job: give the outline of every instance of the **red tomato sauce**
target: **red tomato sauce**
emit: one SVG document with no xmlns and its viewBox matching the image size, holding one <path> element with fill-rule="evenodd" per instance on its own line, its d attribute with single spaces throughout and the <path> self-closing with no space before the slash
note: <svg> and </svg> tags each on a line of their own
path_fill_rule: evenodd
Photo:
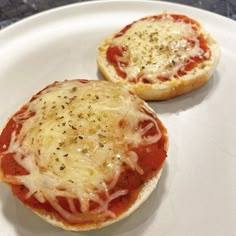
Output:
<svg viewBox="0 0 236 236">
<path fill-rule="evenodd" d="M 185 75 L 190 71 L 195 68 L 198 64 L 199 63 L 205 60 L 210 58 L 211 54 L 210 50 L 204 37 L 203 34 L 199 34 L 198 38 L 199 42 L 199 46 L 205 53 L 207 52 L 209 53 L 202 56 L 198 56 L 190 57 L 187 61 L 185 65 L 184 65 L 180 68 L 175 76 L 176 77 Z M 106 53 L 106 57 L 109 63 L 114 66 L 115 70 L 118 75 L 119 76 L 124 79 L 127 77 L 127 73 L 123 70 L 121 69 L 127 67 L 129 63 L 121 63 L 117 57 L 122 56 L 123 56 L 125 52 L 128 49 L 124 49 L 124 47 L 120 47 L 111 45 L 112 46 L 109 46 Z M 196 21 L 195 20 L 183 15 L 171 14 L 169 15 L 176 21 L 180 21 L 192 25 L 192 29 L 196 31 L 197 32 L 200 26 L 200 24 Z M 122 36 L 126 31 L 132 27 L 132 25 L 136 23 L 138 21 L 134 21 L 134 22 L 124 27 L 121 31 L 117 33 L 114 37 L 115 38 Z M 142 18 L 141 20 L 150 20 L 148 19 L 160 20 L 167 15 L 164 14 L 162 15 L 154 16 Z M 133 78 L 135 79 L 130 80 L 130 82 L 135 82 L 141 79 L 143 83 L 153 83 L 149 80 L 144 78 L 141 77 L 143 76 L 138 76 L 138 78 Z M 168 80 L 171 78 L 160 76 L 159 75 L 158 79 L 163 82 Z"/>
<path fill-rule="evenodd" d="M 125 51 L 125 49 L 121 47 L 114 46 L 110 46 L 108 49 L 106 54 L 107 56 L 108 61 L 112 64 L 113 64 L 117 73 L 120 77 L 125 78 L 127 76 L 126 72 L 124 72 L 121 68 L 121 67 L 125 67 L 129 64 L 125 63 L 122 63 L 117 60 L 117 57 L 122 57 Z"/>
</svg>

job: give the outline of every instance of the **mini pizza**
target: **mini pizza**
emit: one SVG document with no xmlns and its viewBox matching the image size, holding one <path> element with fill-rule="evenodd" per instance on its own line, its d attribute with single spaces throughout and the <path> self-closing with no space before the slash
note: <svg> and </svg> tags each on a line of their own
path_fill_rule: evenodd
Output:
<svg viewBox="0 0 236 236">
<path fill-rule="evenodd" d="M 0 176 L 2 181 L 9 185 L 14 195 L 37 214 L 49 223 L 67 230 L 77 231 L 98 228 L 111 224 L 127 216 L 137 209 L 153 190 L 158 182 L 166 157 L 168 139 L 167 131 L 153 110 L 142 100 L 131 92 L 124 86 L 120 86 L 112 82 L 99 80 L 69 80 L 61 82 L 56 82 L 48 86 L 36 94 L 9 119 L 0 136 Z"/>
<path fill-rule="evenodd" d="M 123 84 L 128 85 L 129 89 L 145 100 L 166 100 L 191 91 L 205 84 L 211 77 L 218 63 L 220 56 L 220 51 L 218 43 L 210 36 L 197 21 L 184 15 L 163 13 L 159 15 L 149 16 L 140 19 L 126 26 L 119 31 L 103 40 L 100 45 L 98 51 L 97 64 L 101 73 L 106 79 L 119 84 Z"/>
</svg>

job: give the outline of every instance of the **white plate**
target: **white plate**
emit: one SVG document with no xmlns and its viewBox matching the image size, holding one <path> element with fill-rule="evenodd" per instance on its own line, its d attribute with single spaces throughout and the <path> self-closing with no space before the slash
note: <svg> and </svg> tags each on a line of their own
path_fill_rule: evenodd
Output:
<svg viewBox="0 0 236 236">
<path fill-rule="evenodd" d="M 17 23 L 5 29 L 0 32 L 0 122 L 2 127 L 8 116 L 40 89 L 52 81 L 76 78 L 100 78 L 96 64 L 96 55 L 99 42 L 106 36 L 128 23 L 146 15 L 167 11 L 187 14 L 199 20 L 212 34 L 221 45 L 222 54 L 220 63 L 211 81 L 205 86 L 189 94 L 164 102 L 154 102 L 149 104 L 154 108 L 169 130 L 170 143 L 167 163 L 157 189 L 153 193 L 149 199 L 135 213 L 125 220 L 103 229 L 90 232 L 81 232 L 76 235 L 92 235 L 155 236 L 209 236 L 236 235 L 236 174 L 235 170 L 236 166 L 236 77 L 235 73 L 236 59 L 236 23 L 224 17 L 201 10 L 181 5 L 162 2 L 132 1 L 116 1 L 106 2 L 102 1 L 71 5 L 39 14 Z M 54 235 L 61 236 L 74 234 L 51 226 L 40 219 L 13 197 L 9 189 L 4 185 L 0 183 L 0 234 L 6 236 L 28 236 L 37 235 L 50 236 Z"/>
</svg>

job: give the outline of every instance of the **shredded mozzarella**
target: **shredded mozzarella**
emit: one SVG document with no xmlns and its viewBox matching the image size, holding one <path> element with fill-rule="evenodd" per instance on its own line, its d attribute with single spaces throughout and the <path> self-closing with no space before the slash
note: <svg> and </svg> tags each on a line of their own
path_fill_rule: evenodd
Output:
<svg viewBox="0 0 236 236">
<path fill-rule="evenodd" d="M 158 77 L 170 78 L 177 75 L 177 73 L 186 63 L 190 59 L 196 56 L 204 58 L 205 51 L 201 49 L 199 41 L 199 31 L 196 30 L 191 23 L 186 23 L 182 21 L 177 21 L 172 18 L 171 15 L 166 14 L 160 19 L 156 20 L 151 17 L 134 22 L 131 27 L 126 30 L 124 34 L 120 34 L 112 39 L 112 46 L 126 48 L 122 56 L 116 57 L 120 70 L 126 73 L 126 79 L 133 82 L 137 77 L 141 81 L 145 79 L 152 83 L 159 82 Z M 126 65 L 119 64 L 119 62 L 126 62 Z"/>
</svg>

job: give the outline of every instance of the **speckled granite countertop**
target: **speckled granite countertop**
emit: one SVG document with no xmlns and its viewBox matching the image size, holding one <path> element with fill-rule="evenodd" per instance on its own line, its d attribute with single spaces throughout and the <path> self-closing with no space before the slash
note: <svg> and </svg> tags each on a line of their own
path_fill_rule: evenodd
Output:
<svg viewBox="0 0 236 236">
<path fill-rule="evenodd" d="M 39 12 L 49 9 L 64 5 L 79 2 L 83 2 L 87 0 L 0 0 L 0 29 L 9 25 L 21 19 Z M 169 0 L 171 1 L 165 0 L 171 2 L 175 2 L 192 6 L 200 8 L 214 12 L 230 18 L 236 20 L 236 0 Z"/>
</svg>

